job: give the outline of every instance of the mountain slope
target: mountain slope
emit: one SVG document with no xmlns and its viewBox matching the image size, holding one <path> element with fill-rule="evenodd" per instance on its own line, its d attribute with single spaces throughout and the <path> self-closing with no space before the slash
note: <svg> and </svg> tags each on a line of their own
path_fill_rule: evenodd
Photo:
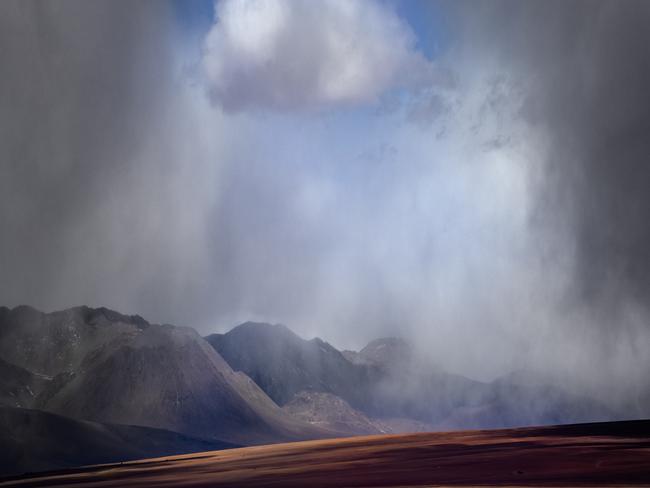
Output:
<svg viewBox="0 0 650 488">
<path fill-rule="evenodd" d="M 354 408 L 341 398 L 329 393 L 310 391 L 303 391 L 296 394 L 291 401 L 283 406 L 284 411 L 301 420 L 338 432 L 342 435 L 362 435 L 421 432 L 431 432 L 434 426 L 406 418 L 370 418 L 362 412 Z"/>
<path fill-rule="evenodd" d="M 345 434 L 366 435 L 392 433 L 392 430 L 384 429 L 361 412 L 353 408 L 344 400 L 330 393 L 326 393 L 310 391 L 303 391 L 296 394 L 291 401 L 283 406 L 284 411 L 303 421 Z"/>
<path fill-rule="evenodd" d="M 47 315 L 29 307 L 17 307 L 12 310 L 0 308 L 0 356 L 26 368 L 55 376 L 32 404 L 36 408 L 80 419 L 123 424 L 131 424 L 172 430 L 190 435 L 245 444 L 261 443 L 324 437 L 330 434 L 293 418 L 284 412 L 244 374 L 234 372 L 218 353 L 191 328 L 151 324 L 137 316 L 127 316 L 105 309 L 75 308 Z"/>
<path fill-rule="evenodd" d="M 30 407 L 35 401 L 38 394 L 50 383 L 50 379 L 41 375 L 34 374 L 25 369 L 0 359 L 0 405 L 19 407 Z"/>
<path fill-rule="evenodd" d="M 167 429 L 203 437 L 221 439 L 244 444 L 274 442 L 325 436 L 323 432 L 295 420 L 286 414 L 244 374 L 234 372 L 228 365 L 193 329 L 168 326 L 150 325 L 129 341 L 116 347 L 102 348 L 88 355 L 79 368 L 55 393 L 42 396 L 41 408 L 78 418 L 117 423 L 126 423 Z"/>
<path fill-rule="evenodd" d="M 41 411 L 0 406 L 0 474 L 4 476 L 26 472 L 66 468 L 83 465 L 124 461 L 142 458 L 230 448 L 238 446 L 222 442 L 202 440 L 163 430 L 135 426 L 104 424 L 77 420 Z"/>
<path fill-rule="evenodd" d="M 235 370 L 242 371 L 250 377 L 275 401 L 280 405 L 285 405 L 298 391 L 307 390 L 327 392 L 354 401 L 361 402 L 362 393 L 356 388 L 366 380 L 367 370 L 356 368 L 336 349 L 320 339 L 304 340 L 282 325 L 273 325 L 262 323 L 247 322 L 236 327 L 225 334 L 214 334 L 205 338 Z"/>
</svg>

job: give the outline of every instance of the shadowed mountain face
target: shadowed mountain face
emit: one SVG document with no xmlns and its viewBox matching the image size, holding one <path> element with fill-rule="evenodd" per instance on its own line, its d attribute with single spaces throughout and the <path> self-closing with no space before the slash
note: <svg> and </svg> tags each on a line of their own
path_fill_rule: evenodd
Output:
<svg viewBox="0 0 650 488">
<path fill-rule="evenodd" d="M 172 326 L 149 324 L 139 317 L 128 317 L 103 309 L 78 308 L 52 314 L 43 314 L 25 306 L 3 313 L 1 349 L 25 368 L 57 375 L 33 403 L 33 407 L 79 419 L 162 428 L 197 436 L 246 444 L 321 437 L 328 434 L 287 415 L 244 374 L 234 372 L 221 356 L 192 329 Z"/>
<path fill-rule="evenodd" d="M 53 394 L 43 400 L 39 407 L 74 417 L 108 422 L 127 423 L 163 428 L 204 437 L 223 439 L 244 443 L 272 442 L 281 439 L 301 439 L 301 425 L 284 413 L 242 373 L 235 373 L 220 356 L 191 329 L 152 325 L 131 340 L 114 348 L 100 349 L 90 354 L 82 363 L 79 372 L 74 374 Z"/>
<path fill-rule="evenodd" d="M 0 405 L 27 408 L 33 405 L 37 397 L 41 392 L 50 382 L 49 377 L 32 373 L 25 369 L 0 359 Z"/>
<path fill-rule="evenodd" d="M 358 386 L 366 384 L 370 371 L 364 368 L 357 368 L 352 364 L 336 349 L 320 339 L 304 340 L 282 325 L 248 322 L 236 327 L 226 334 L 213 334 L 205 338 L 235 370 L 242 371 L 252 378 L 270 397 L 280 405 L 287 403 L 298 391 L 311 390 L 332 393 L 359 405 L 365 396 Z"/>
<path fill-rule="evenodd" d="M 58 469 L 82 465 L 115 462 L 175 454 L 224 449 L 238 446 L 222 442 L 202 440 L 163 430 L 137 426 L 105 424 L 77 420 L 41 411 L 0 406 L 0 472 L 4 475 L 18 474 L 29 471 Z"/>
</svg>

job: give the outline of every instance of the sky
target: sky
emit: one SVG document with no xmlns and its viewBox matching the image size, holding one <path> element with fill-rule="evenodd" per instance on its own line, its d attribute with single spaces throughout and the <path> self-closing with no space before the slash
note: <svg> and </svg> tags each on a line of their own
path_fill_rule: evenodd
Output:
<svg viewBox="0 0 650 488">
<path fill-rule="evenodd" d="M 486 380 L 522 367 L 562 376 L 585 388 L 633 399 L 650 388 L 644 373 L 650 370 L 650 252 L 650 91 L 650 3 L 642 1 L 492 1 L 479 2 L 368 0 L 281 0 L 36 2 L 8 0 L 0 3 L 0 247 L 0 304 L 29 304 L 47 312 L 83 304 L 141 315 L 153 322 L 189 325 L 204 333 L 224 331 L 246 320 L 284 323 L 305 338 L 319 336 L 338 347 L 357 349 L 378 336 L 403 336 L 451 371 Z"/>
</svg>

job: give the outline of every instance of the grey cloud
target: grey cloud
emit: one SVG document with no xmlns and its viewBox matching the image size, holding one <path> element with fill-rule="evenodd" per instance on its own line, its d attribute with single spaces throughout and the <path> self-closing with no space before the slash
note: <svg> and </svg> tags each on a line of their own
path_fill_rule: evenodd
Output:
<svg viewBox="0 0 650 488">
<path fill-rule="evenodd" d="M 4 68 L 0 88 L 2 96 L 2 115 L 0 119 L 1 172 L 0 217 L 1 224 L 0 259 L 3 276 L 0 286 L 0 295 L 5 303 L 31 302 L 47 309 L 84 301 L 115 303 L 135 310 L 134 290 L 124 289 L 143 280 L 135 270 L 149 258 L 150 274 L 160 268 L 156 259 L 167 253 L 164 231 L 154 221 L 169 209 L 161 202 L 165 189 L 156 178 L 166 171 L 164 162 L 151 153 L 151 160 L 139 165 L 137 156 L 155 136 L 168 105 L 161 102 L 172 89 L 170 44 L 173 21 L 168 4 L 155 2 L 8 2 L 0 5 L 0 63 Z"/>
<path fill-rule="evenodd" d="M 493 2 L 477 8 L 469 7 L 463 13 L 470 42 L 481 42 L 487 52 L 491 50 L 525 83 L 524 117 L 548 138 L 549 153 L 546 183 L 540 189 L 538 210 L 547 224 L 575 238 L 577 249 L 577 276 L 580 296 L 595 305 L 615 306 L 615 302 L 633 300 L 645 307 L 650 301 L 650 232 L 646 217 L 650 212 L 650 193 L 646 190 L 650 177 L 650 140 L 647 136 L 650 129 L 650 94 L 647 89 L 650 78 L 650 6 L 644 1 L 573 1 L 569 2 Z"/>
<path fill-rule="evenodd" d="M 650 367 L 642 350 L 650 345 L 650 323 L 648 312 L 650 301 L 650 229 L 647 222 L 650 211 L 650 195 L 648 191 L 650 142 L 650 93 L 647 89 L 650 82 L 650 5 L 642 1 L 505 2 L 454 5 L 457 26 L 462 26 L 466 52 L 494 59 L 522 90 L 521 120 L 545 141 L 545 155 L 538 170 L 541 177 L 533 189 L 533 206 L 530 234 L 548 245 L 547 262 L 563 254 L 566 258 L 571 283 L 553 307 L 561 313 L 556 319 L 562 326 L 553 334 L 555 342 L 567 353 L 586 361 L 583 366 L 574 365 L 575 370 L 593 378 L 593 371 L 610 378 L 609 385 L 620 383 L 648 390 L 648 383 L 638 373 Z M 579 347 L 568 346 L 576 337 Z"/>
</svg>

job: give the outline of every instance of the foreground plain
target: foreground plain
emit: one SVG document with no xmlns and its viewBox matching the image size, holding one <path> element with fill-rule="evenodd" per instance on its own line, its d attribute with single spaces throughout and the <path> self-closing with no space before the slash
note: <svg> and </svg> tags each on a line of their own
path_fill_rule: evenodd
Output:
<svg viewBox="0 0 650 488">
<path fill-rule="evenodd" d="M 357 437 L 271 445 L 185 455 L 90 467 L 5 479 L 0 486 L 41 487 L 67 486 L 84 487 L 160 486 L 169 487 L 396 487 L 453 486 L 650 486 L 650 421 L 617 422 L 514 429 Z"/>
</svg>

